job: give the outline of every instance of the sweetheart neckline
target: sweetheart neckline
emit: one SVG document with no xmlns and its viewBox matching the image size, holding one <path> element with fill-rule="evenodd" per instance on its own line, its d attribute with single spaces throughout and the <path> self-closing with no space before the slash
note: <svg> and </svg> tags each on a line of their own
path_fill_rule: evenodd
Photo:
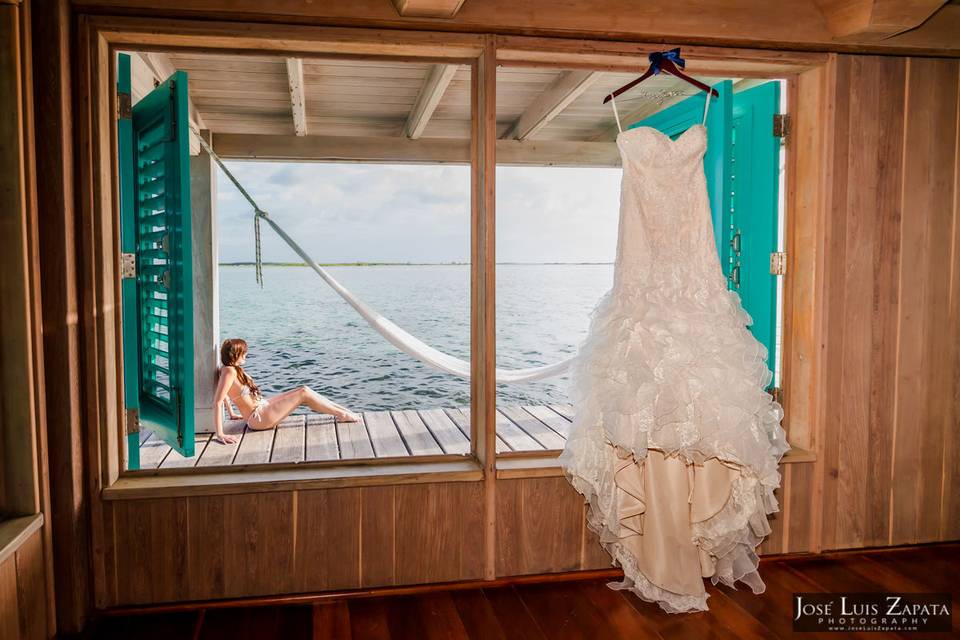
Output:
<svg viewBox="0 0 960 640">
<path fill-rule="evenodd" d="M 675 140 L 655 127 L 647 126 L 642 126 L 630 128 L 620 132 L 617 136 L 616 140 L 618 143 L 623 135 L 629 132 L 643 130 L 650 130 L 654 132 L 663 139 L 672 144 L 678 143 L 687 133 L 696 128 L 706 129 L 705 124 L 697 123 L 692 125 L 679 135 Z"/>
</svg>

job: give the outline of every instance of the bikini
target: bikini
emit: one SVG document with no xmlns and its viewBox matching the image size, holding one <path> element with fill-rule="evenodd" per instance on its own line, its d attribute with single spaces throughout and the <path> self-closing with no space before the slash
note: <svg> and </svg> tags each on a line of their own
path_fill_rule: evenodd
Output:
<svg viewBox="0 0 960 640">
<path fill-rule="evenodd" d="M 269 403 L 268 400 L 261 395 L 251 414 L 245 419 L 248 423 L 252 419 L 259 421 L 262 419 L 262 410 L 267 407 Z M 252 395 L 248 385 L 242 385 L 241 388 L 240 397 Z M 231 398 L 234 402 L 236 404 L 235 400 Z"/>
</svg>

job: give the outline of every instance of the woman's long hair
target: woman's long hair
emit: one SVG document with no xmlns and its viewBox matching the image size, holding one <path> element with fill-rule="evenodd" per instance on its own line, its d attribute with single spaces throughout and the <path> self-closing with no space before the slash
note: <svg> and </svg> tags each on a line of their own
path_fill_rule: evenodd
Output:
<svg viewBox="0 0 960 640">
<path fill-rule="evenodd" d="M 221 361 L 224 366 L 231 366 L 235 368 L 237 372 L 238 382 L 242 385 L 247 385 L 252 396 L 260 396 L 260 389 L 238 363 L 238 360 L 248 352 L 248 347 L 246 342 L 242 339 L 237 338 L 224 340 L 221 346 L 220 353 Z"/>
</svg>

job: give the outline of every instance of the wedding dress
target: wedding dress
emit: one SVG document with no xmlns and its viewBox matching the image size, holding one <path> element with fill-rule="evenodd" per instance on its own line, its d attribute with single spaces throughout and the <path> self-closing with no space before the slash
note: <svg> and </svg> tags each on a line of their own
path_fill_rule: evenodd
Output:
<svg viewBox="0 0 960 640">
<path fill-rule="evenodd" d="M 739 579 L 757 593 L 764 591 L 755 548 L 771 530 L 766 515 L 780 510 L 774 491 L 780 485 L 779 460 L 789 448 L 781 424 L 782 408 L 765 389 L 773 376 L 766 365 L 767 350 L 745 327 L 752 322 L 736 293 L 728 290 L 716 249 L 703 165 L 707 137 L 705 124 L 693 125 L 675 140 L 650 127 L 628 129 L 617 136 L 623 167 L 618 241 L 613 285 L 592 310 L 588 333 L 570 367 L 570 397 L 576 413 L 560 462 L 567 478 L 587 502 L 587 524 L 624 573 L 624 581 L 608 583 L 613 589 L 626 589 L 672 613 L 709 609 L 703 577 L 733 587 Z"/>
</svg>

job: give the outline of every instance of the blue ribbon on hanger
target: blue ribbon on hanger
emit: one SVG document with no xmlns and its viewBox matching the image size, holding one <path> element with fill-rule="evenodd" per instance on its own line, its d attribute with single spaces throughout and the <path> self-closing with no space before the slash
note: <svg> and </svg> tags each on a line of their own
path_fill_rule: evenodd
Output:
<svg viewBox="0 0 960 640">
<path fill-rule="evenodd" d="M 663 60 L 668 60 L 674 63 L 682 70 L 685 66 L 685 61 L 680 56 L 680 47 L 668 51 L 656 52 L 649 54 L 648 58 L 651 64 L 651 69 L 654 75 L 661 73 L 661 64 Z"/>
</svg>

